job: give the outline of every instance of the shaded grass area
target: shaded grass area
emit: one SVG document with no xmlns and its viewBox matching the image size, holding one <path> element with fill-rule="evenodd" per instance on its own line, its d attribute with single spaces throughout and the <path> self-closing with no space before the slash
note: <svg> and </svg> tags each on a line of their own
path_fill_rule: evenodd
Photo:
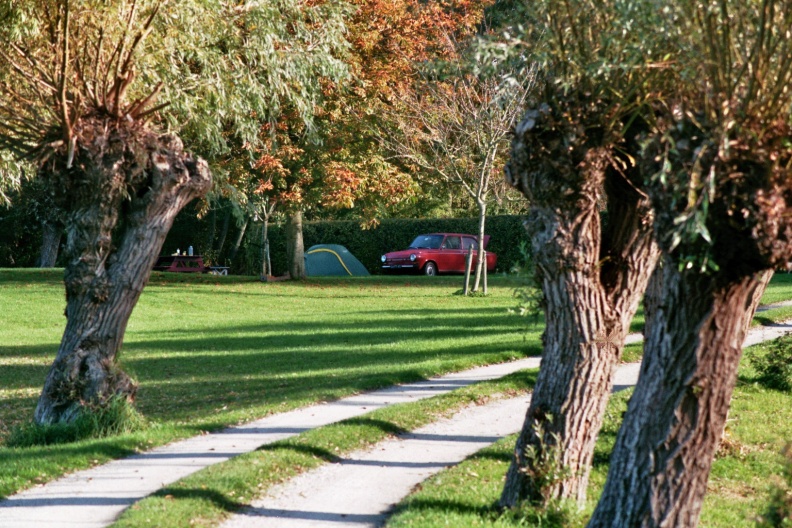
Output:
<svg viewBox="0 0 792 528">
<path fill-rule="evenodd" d="M 165 274 L 154 274 L 131 318 L 120 360 L 123 367 L 140 382 L 136 406 L 155 427 L 143 432 L 61 446 L 20 449 L 0 448 L 0 497 L 71 470 L 87 467 L 168 441 L 317 402 L 482 364 L 501 362 L 540 353 L 539 327 L 525 331 L 524 321 L 507 311 L 515 304 L 512 293 L 515 283 L 505 276 L 490 277 L 490 296 L 466 298 L 454 295 L 463 279 L 456 277 L 378 277 L 346 279 L 314 279 L 301 282 L 261 283 L 250 278 Z M 6 307 L 0 334 L 0 440 L 6 440 L 11 430 L 30 419 L 65 324 L 62 270 L 0 270 L 0 305 Z"/>
<path fill-rule="evenodd" d="M 485 403 L 494 398 L 516 395 L 528 391 L 535 383 L 537 369 L 514 373 L 494 381 L 481 383 L 418 402 L 396 405 L 354 418 L 306 432 L 292 438 L 264 446 L 258 450 L 209 467 L 159 491 L 129 508 L 114 526 L 127 528 L 147 525 L 146 520 L 156 517 L 158 527 L 172 527 L 192 525 L 207 526 L 215 525 L 244 506 L 271 486 L 324 463 L 336 461 L 346 453 L 368 447 L 390 436 L 401 434 L 451 414 L 465 406 Z"/>
<path fill-rule="evenodd" d="M 760 385 L 749 360 L 743 359 L 725 436 L 713 465 L 701 519 L 701 526 L 730 528 L 755 526 L 755 517 L 763 511 L 770 494 L 770 488 L 780 477 L 783 467 L 782 448 L 792 437 L 792 394 L 766 389 Z M 603 428 L 597 442 L 586 510 L 578 514 L 567 514 L 560 523 L 547 522 L 550 515 L 528 510 L 501 512 L 495 506 L 500 494 L 516 436 L 511 436 L 478 453 L 459 465 L 428 479 L 419 489 L 400 504 L 387 524 L 390 528 L 452 526 L 537 526 L 542 519 L 542 526 L 583 527 L 592 512 L 605 482 L 610 455 L 632 389 L 615 394 L 610 400 Z M 766 352 L 767 344 L 751 347 L 758 355 Z"/>
</svg>

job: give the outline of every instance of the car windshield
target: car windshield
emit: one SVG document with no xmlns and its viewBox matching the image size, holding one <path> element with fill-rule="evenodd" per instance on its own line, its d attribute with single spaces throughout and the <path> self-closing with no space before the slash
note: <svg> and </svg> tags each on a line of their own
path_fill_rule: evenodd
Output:
<svg viewBox="0 0 792 528">
<path fill-rule="evenodd" d="M 443 235 L 420 235 L 414 239 L 414 241 L 410 244 L 409 249 L 437 249 L 441 246 L 443 239 Z"/>
</svg>

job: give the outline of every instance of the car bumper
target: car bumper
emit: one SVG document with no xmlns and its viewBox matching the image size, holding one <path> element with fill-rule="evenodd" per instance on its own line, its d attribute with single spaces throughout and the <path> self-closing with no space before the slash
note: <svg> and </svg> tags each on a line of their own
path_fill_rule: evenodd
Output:
<svg viewBox="0 0 792 528">
<path fill-rule="evenodd" d="M 417 264 L 411 263 L 407 264 L 383 264 L 382 267 L 383 270 L 394 270 L 413 269 L 417 269 Z"/>
</svg>

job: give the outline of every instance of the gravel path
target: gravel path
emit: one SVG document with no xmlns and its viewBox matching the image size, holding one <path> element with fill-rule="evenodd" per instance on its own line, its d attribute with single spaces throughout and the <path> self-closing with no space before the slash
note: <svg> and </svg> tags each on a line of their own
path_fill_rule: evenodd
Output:
<svg viewBox="0 0 792 528">
<path fill-rule="evenodd" d="M 0 502 L 0 525 L 4 528 L 50 527 L 75 527 L 88 528 L 108 526 L 129 506 L 153 492 L 205 467 L 311 429 L 363 414 L 390 405 L 419 400 L 448 392 L 477 382 L 499 378 L 515 371 L 539 366 L 539 358 L 527 358 L 513 362 L 476 368 L 413 384 L 393 387 L 272 416 L 240 426 L 174 443 L 137 455 L 69 475 L 55 481 L 23 491 Z M 527 396 L 464 410 L 452 419 L 429 425 L 409 435 L 380 444 L 373 450 L 350 455 L 340 464 L 330 464 L 301 476 L 276 489 L 278 494 L 270 496 L 250 510 L 231 519 L 228 526 L 270 526 L 267 519 L 275 519 L 273 526 L 288 526 L 286 519 L 292 519 L 296 526 L 321 526 L 320 522 L 329 521 L 331 526 L 343 526 L 342 521 L 352 526 L 376 526 L 391 507 L 427 476 L 459 461 L 484 446 L 520 428 L 527 405 Z M 746 346 L 792 332 L 792 320 L 785 323 L 751 329 Z M 614 391 L 633 385 L 637 380 L 639 364 L 620 366 Z M 387 496 L 370 482 L 394 484 Z M 301 502 L 314 496 L 325 498 L 323 502 Z M 352 477 L 343 477 L 351 468 L 358 472 Z M 388 470 L 399 473 L 400 486 Z M 353 495 L 353 491 L 370 493 L 367 497 Z M 342 497 L 356 497 L 342 504 Z M 357 489 L 353 482 L 366 482 Z M 641 339 L 631 335 L 631 342 Z M 315 473 L 319 481 L 311 482 Z M 322 481 L 328 488 L 322 491 Z"/>
<path fill-rule="evenodd" d="M 792 300 L 786 300 L 788 301 L 783 301 L 776 303 L 761 306 L 756 309 L 757 313 L 768 311 L 773 309 L 792 306 Z"/>
</svg>

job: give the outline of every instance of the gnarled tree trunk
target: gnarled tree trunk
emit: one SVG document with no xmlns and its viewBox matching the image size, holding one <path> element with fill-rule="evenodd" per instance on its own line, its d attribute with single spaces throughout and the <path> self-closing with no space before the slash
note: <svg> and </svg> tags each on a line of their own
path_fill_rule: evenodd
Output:
<svg viewBox="0 0 792 528">
<path fill-rule="evenodd" d="M 659 270 L 648 293 L 645 353 L 638 384 L 629 404 L 612 456 L 606 487 L 588 527 L 638 526 L 653 527 L 669 526 L 692 527 L 697 525 L 713 457 L 718 447 L 728 413 L 745 336 L 761 296 L 772 274 L 768 271 L 753 274 L 717 287 L 712 276 L 690 270 L 680 271 L 672 259 L 667 259 Z"/>
<path fill-rule="evenodd" d="M 788 140 L 791 130 L 784 119 L 763 134 L 727 131 L 702 119 L 694 121 L 684 116 L 647 144 L 641 162 L 646 174 L 655 174 L 666 168 L 665 177 L 651 180 L 647 186 L 655 208 L 656 228 L 665 257 L 647 300 L 646 335 L 641 373 L 613 451 L 606 487 L 589 525 L 593 527 L 618 526 L 697 526 L 713 457 L 721 438 L 737 376 L 744 338 L 772 269 L 786 264 L 792 256 L 792 178 Z M 703 211 L 708 236 L 684 236 L 678 231 L 679 219 L 696 212 L 697 194 L 706 192 L 708 208 Z"/>
<path fill-rule="evenodd" d="M 289 273 L 292 279 L 302 279 L 306 278 L 304 251 L 302 221 L 302 211 L 297 211 L 288 217 L 286 228 L 287 240 L 287 256 L 289 268 Z"/>
<path fill-rule="evenodd" d="M 147 281 L 173 219 L 182 207 L 194 198 L 205 195 L 212 182 L 206 163 L 184 152 L 181 141 L 173 136 L 159 136 L 136 123 L 129 124 L 113 118 L 83 118 L 75 127 L 76 149 L 71 167 L 62 156 L 54 157 L 41 168 L 42 175 L 59 189 L 67 219 L 66 269 L 65 273 L 67 325 L 55 360 L 49 372 L 35 412 L 35 422 L 42 424 L 73 421 L 85 406 L 101 406 L 114 397 L 134 398 L 137 384 L 120 369 L 116 361 L 130 315 Z"/>
<path fill-rule="evenodd" d="M 500 502 L 503 507 L 513 507 L 523 500 L 540 503 L 561 497 L 584 502 L 595 442 L 613 383 L 613 373 L 620 359 L 629 325 L 657 260 L 658 250 L 652 236 L 652 215 L 648 197 L 637 190 L 623 174 L 611 168 L 607 151 L 578 143 L 570 151 L 549 153 L 543 150 L 547 137 L 536 138 L 533 128 L 543 116 L 532 110 L 518 127 L 506 177 L 527 196 L 531 205 L 527 226 L 532 242 L 537 278 L 542 286 L 546 328 L 543 335 L 543 356 L 539 374 L 522 430 L 518 438 Z M 603 189 L 607 197 L 608 225 L 602 228 L 598 208 Z"/>
</svg>

